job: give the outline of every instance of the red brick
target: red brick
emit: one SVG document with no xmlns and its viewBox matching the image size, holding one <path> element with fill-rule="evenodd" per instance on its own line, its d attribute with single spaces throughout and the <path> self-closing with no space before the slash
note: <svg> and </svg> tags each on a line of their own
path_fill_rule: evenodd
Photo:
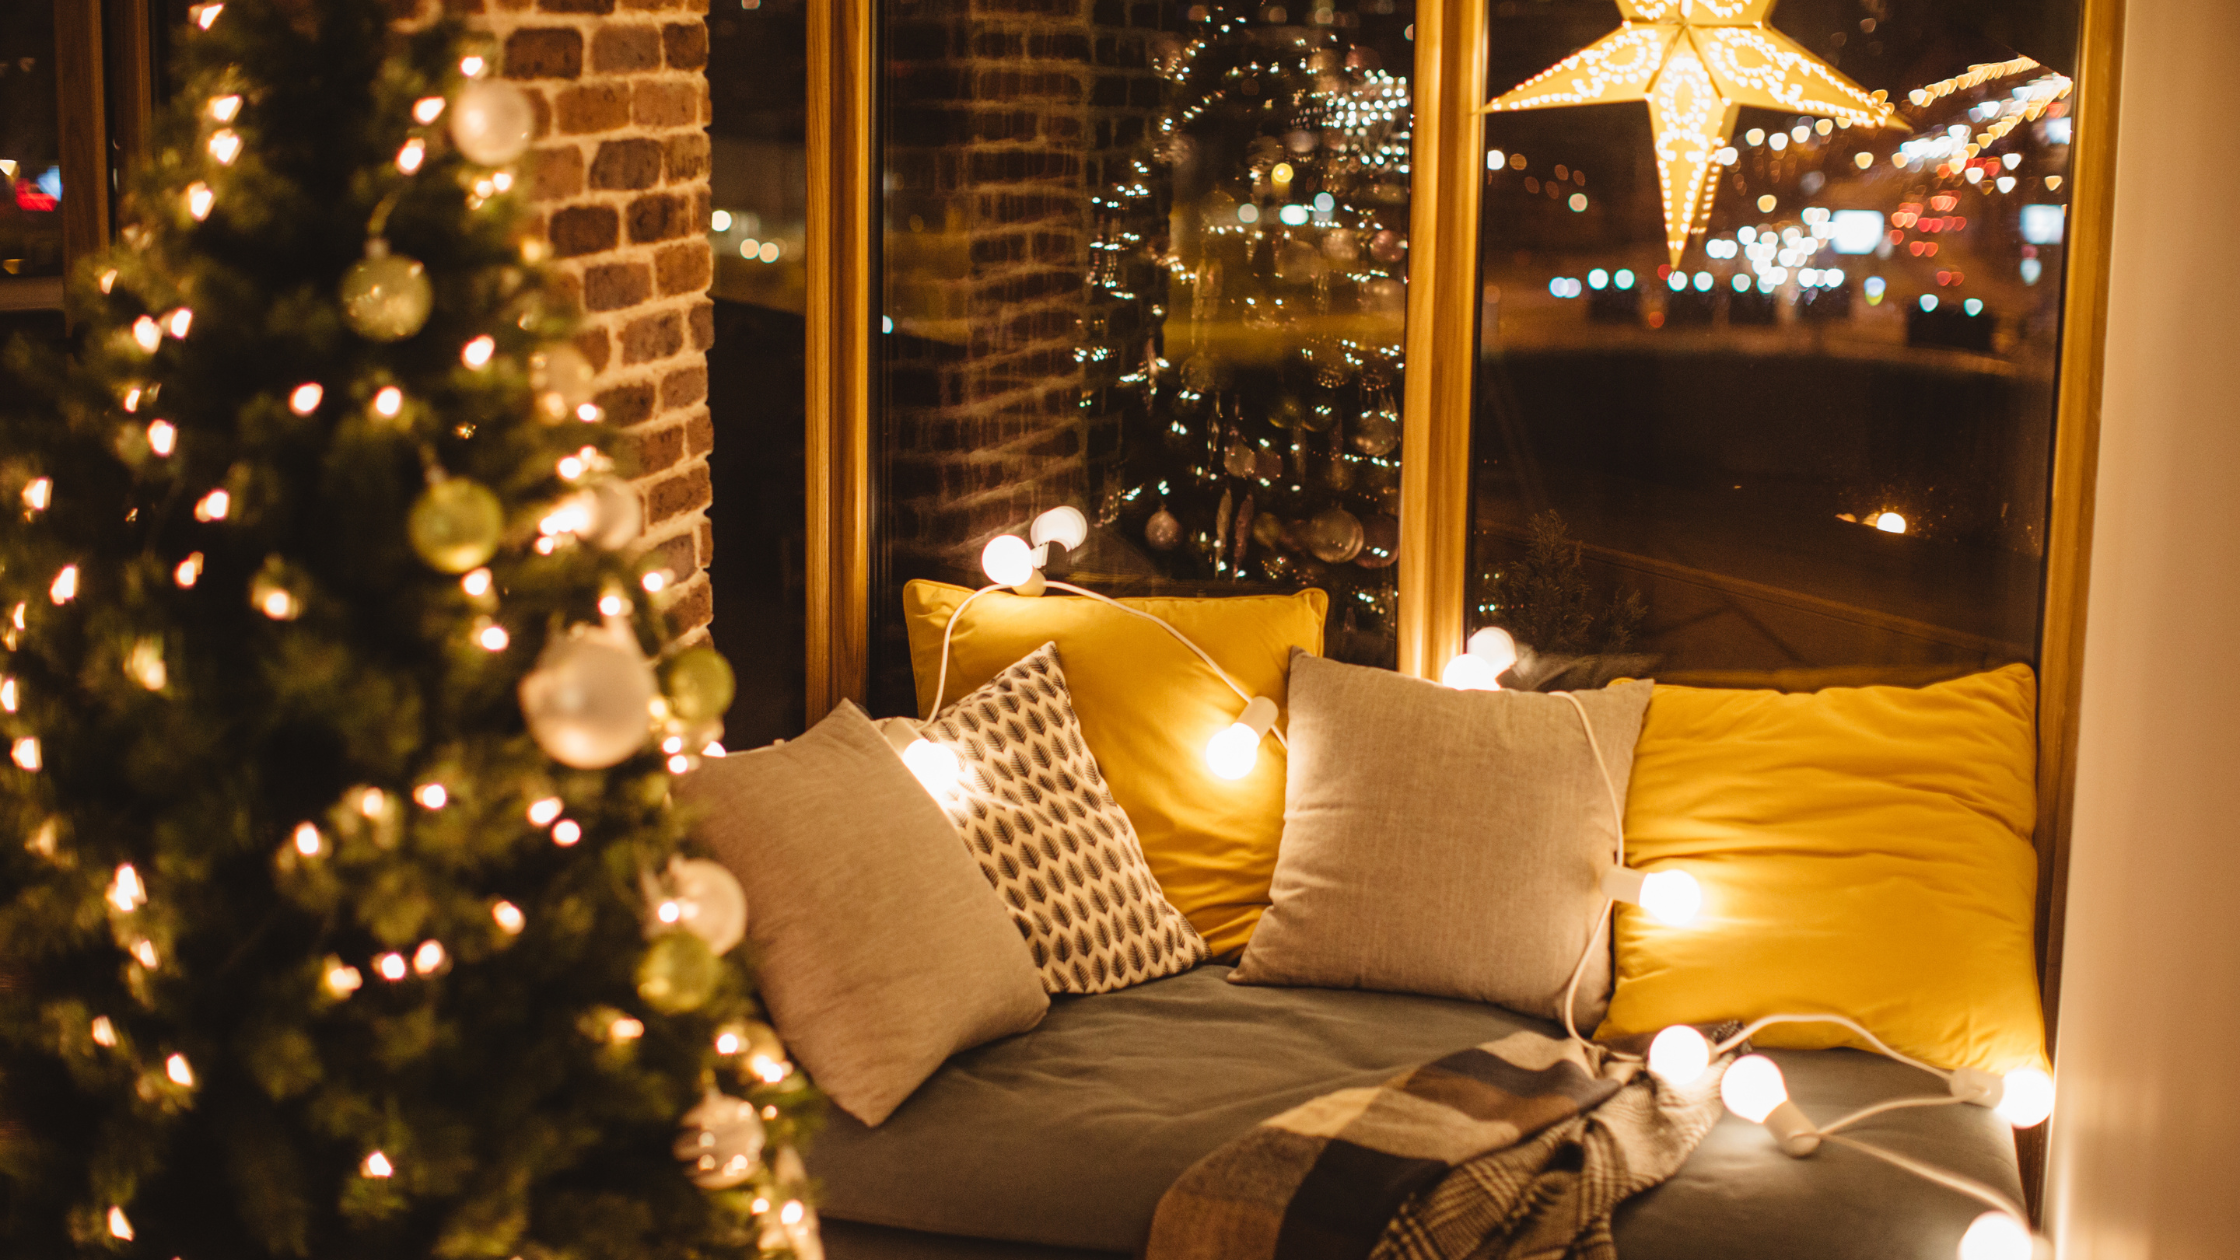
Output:
<svg viewBox="0 0 2240 1260">
<path fill-rule="evenodd" d="M 535 150 L 530 196 L 534 201 L 547 201 L 564 199 L 582 193 L 584 186 L 585 166 L 581 150 L 574 145 L 561 145 Z"/>
<path fill-rule="evenodd" d="M 593 70 L 602 73 L 623 73 L 658 69 L 663 62 L 664 31 L 649 24 L 603 26 L 594 35 L 591 49 Z"/>
<path fill-rule="evenodd" d="M 702 463 L 682 473 L 666 478 L 652 486 L 647 493 L 649 523 L 658 523 L 672 518 L 684 512 L 705 507 L 710 501 L 710 483 L 708 468 Z"/>
<path fill-rule="evenodd" d="M 629 239 L 636 244 L 677 238 L 691 233 L 704 219 L 695 222 L 692 213 L 692 204 L 686 197 L 674 194 L 657 193 L 638 197 L 629 203 L 625 218 Z"/>
<path fill-rule="evenodd" d="M 504 76 L 510 79 L 535 79 L 546 78 L 575 79 L 581 75 L 583 56 L 582 41 L 578 32 L 568 28 L 527 27 L 515 31 L 506 39 L 504 47 Z"/>
<path fill-rule="evenodd" d="M 708 412 L 702 411 L 688 418 L 684 427 L 688 453 L 696 457 L 706 455 L 712 449 L 714 437 L 712 418 Z"/>
<path fill-rule="evenodd" d="M 621 0 L 622 7 L 627 10 L 640 11 L 655 11 L 679 8 L 679 0 Z"/>
<path fill-rule="evenodd" d="M 644 264 L 636 262 L 617 262 L 588 267 L 584 277 L 584 309 L 594 313 L 620 310 L 644 302 L 652 293 L 652 270 Z"/>
<path fill-rule="evenodd" d="M 653 415 L 655 391 L 650 384 L 639 382 L 612 388 L 596 395 L 595 402 L 605 412 L 609 423 L 626 428 L 642 423 Z"/>
<path fill-rule="evenodd" d="M 661 142 L 644 138 L 607 140 L 599 145 L 597 155 L 590 167 L 589 178 L 591 187 L 603 190 L 637 190 L 650 188 L 660 182 L 663 164 L 663 147 Z"/>
<path fill-rule="evenodd" d="M 547 13 L 584 14 L 606 15 L 614 12 L 615 0 L 537 0 L 540 10 Z"/>
<path fill-rule="evenodd" d="M 619 129 L 630 124 L 631 94 L 628 85 L 617 83 L 602 83 L 569 88 L 558 94 L 555 105 L 557 127 L 562 134 L 579 135 Z"/>
<path fill-rule="evenodd" d="M 704 570 L 712 565 L 715 548 L 714 536 L 711 522 L 702 521 L 698 528 L 698 563 Z"/>
<path fill-rule="evenodd" d="M 689 586 L 662 612 L 673 634 L 680 636 L 712 623 L 712 594 L 710 582 L 698 581 Z"/>
<path fill-rule="evenodd" d="M 581 309 L 582 297 L 582 281 L 576 276 L 562 269 L 553 269 L 549 274 L 547 293 L 549 305 L 558 310 L 573 311 Z"/>
<path fill-rule="evenodd" d="M 555 211 L 551 216 L 549 234 L 556 258 L 575 257 L 614 248 L 619 241 L 619 216 L 612 206 L 594 205 L 568 207 Z"/>
<path fill-rule="evenodd" d="M 712 252 L 705 239 L 684 241 L 663 247 L 656 252 L 654 265 L 659 290 L 665 296 L 705 290 L 712 279 Z"/>
<path fill-rule="evenodd" d="M 699 351 L 706 351 L 712 347 L 714 336 L 713 316 L 715 311 L 711 301 L 704 301 L 695 305 L 688 314 L 690 338 L 693 348 Z"/>
<path fill-rule="evenodd" d="M 705 83 L 639 81 L 635 85 L 631 111 L 632 117 L 639 125 L 651 127 L 669 127 L 689 125 L 700 121 L 700 99 Z"/>
<path fill-rule="evenodd" d="M 581 330 L 570 340 L 578 351 L 583 354 L 595 373 L 604 371 L 611 359 L 611 339 L 605 328 L 595 326 Z"/>
<path fill-rule="evenodd" d="M 708 374 L 704 364 L 672 371 L 664 377 L 661 387 L 661 407 L 666 410 L 678 409 L 700 403 L 707 396 Z"/>
<path fill-rule="evenodd" d="M 628 365 L 649 362 L 676 354 L 684 348 L 685 335 L 682 321 L 675 311 L 661 311 L 629 321 L 622 329 L 619 337 L 623 364 Z"/>
<path fill-rule="evenodd" d="M 663 541 L 650 547 L 640 555 L 640 567 L 642 571 L 667 570 L 671 576 L 671 585 L 688 583 L 698 572 L 693 536 L 688 532 Z"/>
<path fill-rule="evenodd" d="M 663 471 L 676 465 L 684 459 L 684 435 L 682 426 L 672 425 L 653 431 L 636 435 L 637 467 L 641 475 Z"/>
<path fill-rule="evenodd" d="M 661 38 L 666 61 L 670 68 L 681 70 L 702 70 L 707 65 L 709 49 L 708 32 L 704 21 L 666 24 L 662 29 Z"/>
<path fill-rule="evenodd" d="M 695 131 L 669 137 L 664 143 L 666 179 L 672 182 L 704 178 L 709 173 L 710 143 L 707 133 Z"/>
</svg>

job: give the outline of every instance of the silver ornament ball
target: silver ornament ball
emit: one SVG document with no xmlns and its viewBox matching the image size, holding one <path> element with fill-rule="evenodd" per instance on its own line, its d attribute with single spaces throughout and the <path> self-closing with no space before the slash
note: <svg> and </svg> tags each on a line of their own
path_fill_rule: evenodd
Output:
<svg viewBox="0 0 2240 1260">
<path fill-rule="evenodd" d="M 651 930 L 682 929 L 700 938 L 714 955 L 725 954 L 744 939 L 749 910 L 741 884 L 724 866 L 711 860 L 673 858 L 665 874 L 648 888 L 654 922 Z"/>
<path fill-rule="evenodd" d="M 449 131 L 456 148 L 470 160 L 484 166 L 498 166 L 512 161 L 528 149 L 534 126 L 534 109 L 523 92 L 512 84 L 497 80 L 476 80 L 461 90 L 450 111 Z"/>
<path fill-rule="evenodd" d="M 549 642 L 534 668 L 519 684 L 519 699 L 532 737 L 553 760 L 577 769 L 600 769 L 616 765 L 636 753 L 646 740 L 650 723 L 650 704 L 659 692 L 654 671 L 625 631 L 580 626 Z"/>
<path fill-rule="evenodd" d="M 673 1148 L 674 1156 L 686 1164 L 688 1177 L 700 1188 L 713 1190 L 730 1188 L 747 1182 L 759 1171 L 767 1140 L 765 1130 L 753 1103 L 712 1090 L 683 1118 L 683 1130 Z"/>
</svg>

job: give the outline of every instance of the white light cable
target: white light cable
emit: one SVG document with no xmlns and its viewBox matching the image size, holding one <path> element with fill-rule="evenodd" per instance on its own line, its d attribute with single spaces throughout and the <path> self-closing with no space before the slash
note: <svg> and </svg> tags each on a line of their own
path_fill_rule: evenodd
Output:
<svg viewBox="0 0 2240 1260">
<path fill-rule="evenodd" d="M 1610 772 L 1599 747 L 1599 742 L 1583 704 L 1570 691 L 1554 692 L 1570 703 L 1582 723 L 1591 755 L 1604 783 L 1614 822 L 1614 858 L 1618 866 L 1624 867 L 1623 810 Z M 1588 1041 L 1577 1032 L 1574 1012 L 1576 996 L 1586 966 L 1601 942 L 1614 906 L 1614 899 L 1605 894 L 1602 899 L 1588 942 L 1573 969 L 1566 987 L 1562 1010 L 1564 1026 L 1571 1040 L 1584 1044 Z M 1640 1057 L 1623 1052 L 1609 1051 L 1615 1057 L 1632 1060 Z"/>
<path fill-rule="evenodd" d="M 1792 1014 L 1786 1013 L 1766 1016 L 1752 1022 L 1732 1036 L 1714 1046 L 1714 1055 L 1733 1049 L 1749 1039 L 1755 1033 L 1769 1026 L 1780 1023 L 1833 1023 L 1847 1028 L 1865 1039 L 1884 1056 L 1949 1081 L 1953 1073 L 1894 1050 L 1861 1024 L 1845 1016 L 1827 1013 Z"/>
</svg>

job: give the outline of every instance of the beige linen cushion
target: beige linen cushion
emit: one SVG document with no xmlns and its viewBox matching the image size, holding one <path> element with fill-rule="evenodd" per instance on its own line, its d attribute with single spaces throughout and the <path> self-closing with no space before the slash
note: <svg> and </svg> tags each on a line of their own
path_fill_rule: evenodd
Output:
<svg viewBox="0 0 2240 1260">
<path fill-rule="evenodd" d="M 1168 902 L 1148 868 L 1133 826 L 1116 802 L 1082 734 L 1054 643 L 1046 643 L 923 725 L 923 736 L 954 751 L 962 769 L 961 782 L 938 793 L 942 807 L 1029 946 L 1048 992 L 1083 994 L 1108 992 L 1190 969 L 1207 957 L 1206 945 L 1190 922 Z"/>
<path fill-rule="evenodd" d="M 1536 1016 L 1559 1018 L 1563 990 L 1594 929 L 1601 905 L 1600 878 L 1613 862 L 1617 832 L 1608 789 L 1594 764 L 1579 713 L 1562 695 L 1507 691 L 1458 691 L 1395 673 L 1298 655 L 1292 661 L 1290 751 L 1284 834 L 1269 909 L 1231 978 L 1234 982 L 1385 990 L 1480 1000 Z M 1622 802 L 1652 684 L 1635 682 L 1578 694 Z M 1583 1030 L 1600 1021 L 1611 989 L 1607 943 L 1593 951 L 1580 986 L 1575 1018 Z"/>
<path fill-rule="evenodd" d="M 751 942 L 764 1000 L 796 1059 L 834 1102 L 867 1125 L 878 1125 L 952 1053 L 1036 1025 L 1049 1003 L 1029 952 L 943 814 L 863 711 L 846 701 L 800 739 L 712 760 L 679 782 L 679 794 L 700 815 L 694 834 L 739 878 L 747 894 Z"/>
</svg>

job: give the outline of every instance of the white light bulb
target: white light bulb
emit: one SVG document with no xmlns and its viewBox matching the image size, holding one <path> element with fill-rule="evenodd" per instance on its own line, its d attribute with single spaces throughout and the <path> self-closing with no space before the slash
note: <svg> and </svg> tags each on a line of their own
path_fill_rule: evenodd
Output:
<svg viewBox="0 0 2240 1260">
<path fill-rule="evenodd" d="M 1470 655 L 1483 659 L 1493 666 L 1497 673 L 1508 670 L 1518 662 L 1519 656 L 1514 637 L 1502 627 L 1488 626 L 1477 631 L 1470 637 L 1467 649 Z"/>
<path fill-rule="evenodd" d="M 1777 1065 L 1764 1056 L 1753 1054 L 1740 1059 L 1728 1067 L 1721 1081 L 1721 1098 L 1728 1110 L 1754 1123 L 1763 1123 L 1769 1114 L 1788 1099 L 1784 1079 Z"/>
<path fill-rule="evenodd" d="M 1957 1251 L 1959 1260 L 2032 1260 L 2035 1250 L 2035 1241 L 2026 1225 L 2006 1212 L 1992 1210 L 1978 1216 L 1961 1238 Z"/>
<path fill-rule="evenodd" d="M 1020 586 L 1032 580 L 1036 569 L 1031 548 L 1025 540 L 1014 535 L 1000 535 L 988 541 L 981 554 L 981 567 L 990 582 L 1002 586 Z"/>
<path fill-rule="evenodd" d="M 166 1073 L 169 1079 L 179 1086 L 190 1088 L 195 1084 L 195 1078 L 188 1062 L 182 1054 L 173 1053 L 166 1061 Z"/>
<path fill-rule="evenodd" d="M 1693 876 L 1684 871 L 1668 870 L 1648 874 L 1643 881 L 1639 905 L 1662 923 L 1674 926 L 1685 926 L 1694 921 L 1701 909 L 1702 895 L 1700 886 Z"/>
<path fill-rule="evenodd" d="M 1217 733 L 1207 744 L 1206 756 L 1209 767 L 1216 776 L 1229 780 L 1239 780 L 1250 774 L 1256 765 L 1261 735 L 1246 724 L 1238 722 Z"/>
<path fill-rule="evenodd" d="M 1883 512 L 1874 519 L 1875 528 L 1882 532 L 1897 534 L 1905 534 L 1909 524 L 1901 514 L 1894 512 Z"/>
<path fill-rule="evenodd" d="M 1695 1082 L 1709 1066 L 1711 1055 L 1710 1043 L 1695 1028 L 1685 1025 L 1676 1025 L 1663 1029 L 1651 1043 L 1647 1060 L 1649 1071 L 1673 1086 L 1684 1088 Z"/>
<path fill-rule="evenodd" d="M 2033 1067 L 2025 1067 L 2009 1073 L 2005 1077 L 2002 1095 L 1994 1110 L 2013 1127 L 2019 1129 L 2034 1127 L 2049 1118 L 2055 1102 L 2055 1089 L 2053 1079 L 2043 1071 Z"/>
<path fill-rule="evenodd" d="M 1029 533 L 1030 541 L 1038 546 L 1054 542 L 1071 552 L 1083 547 L 1088 535 L 1088 523 L 1084 514 L 1077 508 L 1066 504 L 1042 512 L 1032 523 Z"/>
<path fill-rule="evenodd" d="M 1500 690 L 1498 676 L 1501 671 L 1483 657 L 1466 652 L 1452 658 L 1443 670 L 1440 681 L 1446 687 L 1459 690 Z"/>
<path fill-rule="evenodd" d="M 517 935 L 525 928 L 525 916 L 519 908 L 507 901 L 499 901 L 492 908 L 492 918 L 500 928 L 509 935 Z"/>
<path fill-rule="evenodd" d="M 912 742 L 902 752 L 903 761 L 920 783 L 938 799 L 944 792 L 956 786 L 962 775 L 961 763 L 952 749 L 920 737 Z"/>
</svg>

